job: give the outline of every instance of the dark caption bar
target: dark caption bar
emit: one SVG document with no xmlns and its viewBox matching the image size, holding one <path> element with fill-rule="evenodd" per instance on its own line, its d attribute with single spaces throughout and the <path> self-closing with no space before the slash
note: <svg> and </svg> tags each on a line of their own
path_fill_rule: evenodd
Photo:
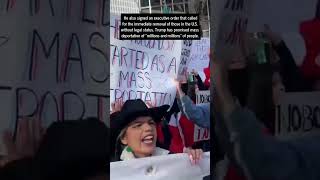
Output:
<svg viewBox="0 0 320 180">
<path fill-rule="evenodd" d="M 159 39 L 182 40 L 199 40 L 201 37 L 201 32 L 199 18 L 199 14 L 121 14 L 120 36 L 120 40 L 150 39 L 154 39 L 159 40 Z"/>
</svg>

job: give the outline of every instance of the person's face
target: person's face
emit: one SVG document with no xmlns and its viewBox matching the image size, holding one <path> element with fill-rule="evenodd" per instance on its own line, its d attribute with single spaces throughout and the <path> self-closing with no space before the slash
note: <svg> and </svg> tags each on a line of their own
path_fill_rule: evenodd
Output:
<svg viewBox="0 0 320 180">
<path fill-rule="evenodd" d="M 278 72 L 274 72 L 276 73 L 273 73 L 272 81 L 273 97 L 273 101 L 275 105 L 279 103 L 280 101 L 281 96 L 284 91 L 285 93 L 285 88 L 283 84 L 282 83 L 281 77 L 279 73 Z"/>
<path fill-rule="evenodd" d="M 123 138 L 122 137 L 121 143 L 130 147 L 134 153 L 136 157 L 146 157 L 152 155 L 153 151 L 155 150 L 157 137 L 156 126 L 156 124 L 153 119 L 149 116 L 142 116 L 144 117 L 139 117 L 134 120 L 128 127 Z"/>
</svg>

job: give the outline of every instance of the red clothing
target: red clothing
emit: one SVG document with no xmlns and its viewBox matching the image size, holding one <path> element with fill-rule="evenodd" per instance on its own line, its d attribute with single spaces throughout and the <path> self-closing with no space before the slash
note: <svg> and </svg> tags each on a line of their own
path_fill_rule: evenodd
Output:
<svg viewBox="0 0 320 180">
<path fill-rule="evenodd" d="M 180 118 L 180 121 L 179 122 L 181 127 L 185 142 L 185 146 L 187 147 L 191 147 L 194 143 L 194 123 L 188 119 L 187 118 L 186 116 L 182 114 Z"/>
<path fill-rule="evenodd" d="M 300 26 L 300 32 L 303 37 L 305 41 L 306 50 L 306 54 L 305 58 L 301 67 L 303 73 L 307 78 L 318 79 L 320 78 L 320 62 L 316 63 L 316 57 L 320 56 L 320 19 L 315 19 L 307 21 L 301 23 Z"/>
<path fill-rule="evenodd" d="M 206 77 L 204 83 L 204 84 L 206 87 L 210 87 L 210 67 L 206 67 L 208 68 L 204 68 L 204 73 Z"/>
</svg>

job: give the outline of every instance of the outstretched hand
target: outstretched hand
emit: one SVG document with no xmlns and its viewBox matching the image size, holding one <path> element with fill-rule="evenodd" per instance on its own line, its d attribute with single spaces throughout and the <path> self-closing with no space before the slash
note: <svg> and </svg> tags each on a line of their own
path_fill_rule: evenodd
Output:
<svg viewBox="0 0 320 180">
<path fill-rule="evenodd" d="M 119 99 L 117 100 L 111 104 L 111 114 L 116 112 L 120 112 L 122 108 L 124 103 L 122 99 Z"/>
<path fill-rule="evenodd" d="M 199 163 L 199 162 L 202 158 L 203 153 L 202 149 L 195 149 L 189 148 L 185 148 L 184 151 L 186 153 L 188 153 L 190 160 L 193 166 L 194 165 Z"/>
</svg>

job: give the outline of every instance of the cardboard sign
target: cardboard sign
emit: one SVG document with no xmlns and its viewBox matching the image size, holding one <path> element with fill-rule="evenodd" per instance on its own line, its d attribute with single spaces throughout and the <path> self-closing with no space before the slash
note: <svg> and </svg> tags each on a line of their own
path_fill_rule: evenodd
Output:
<svg viewBox="0 0 320 180">
<path fill-rule="evenodd" d="M 1 57 L 0 66 L 0 93 L 1 103 L 0 114 L 1 118 L 0 127 L 0 154 L 7 154 L 6 149 L 1 141 L 4 130 L 9 130 L 16 134 L 20 119 L 25 118 L 33 119 L 40 118 L 43 128 L 49 125 L 54 121 L 68 119 L 75 119 L 89 117 L 97 117 L 107 123 L 109 117 L 104 109 L 109 101 L 109 92 L 105 90 L 109 85 L 109 60 L 107 56 L 107 46 L 105 42 L 109 35 L 105 30 L 109 23 L 109 16 L 107 12 L 107 1 L 86 1 L 76 2 L 60 0 L 56 1 L 31 1 L 0 1 L 0 53 Z"/>
<path fill-rule="evenodd" d="M 210 130 L 206 128 L 202 128 L 198 126 L 195 123 L 194 128 L 194 142 L 202 141 L 205 140 L 209 140 L 210 138 Z M 210 103 L 210 90 L 205 90 L 207 91 L 198 91 L 196 94 L 196 104 L 206 103 Z"/>
<path fill-rule="evenodd" d="M 121 98 L 125 101 L 129 99 L 141 99 L 146 102 L 150 102 L 155 106 L 166 104 L 172 105 L 174 101 L 176 93 L 176 88 L 173 79 L 177 77 L 181 63 L 181 53 L 182 41 L 176 40 L 119 40 L 119 32 L 120 18 L 114 16 L 111 18 L 110 41 L 110 64 L 111 76 L 110 87 L 111 103 Z"/>
<path fill-rule="evenodd" d="M 206 151 L 203 156 L 198 165 L 192 165 L 189 158 L 187 154 L 174 154 L 170 155 L 156 156 L 148 158 L 143 158 L 125 161 L 114 162 L 110 164 L 110 179 L 121 180 L 125 180 L 129 179 L 136 180 L 195 180 L 202 180 L 206 176 L 210 175 L 210 153 Z"/>
<path fill-rule="evenodd" d="M 285 139 L 305 136 L 316 135 L 320 135 L 320 92 L 306 92 L 302 93 L 285 93 L 281 99 L 281 104 L 277 105 L 276 112 L 276 136 Z"/>
<path fill-rule="evenodd" d="M 196 94 L 196 104 L 206 103 L 210 103 L 210 97 L 211 99 L 210 90 L 206 90 L 204 91 L 197 91 Z"/>
</svg>

